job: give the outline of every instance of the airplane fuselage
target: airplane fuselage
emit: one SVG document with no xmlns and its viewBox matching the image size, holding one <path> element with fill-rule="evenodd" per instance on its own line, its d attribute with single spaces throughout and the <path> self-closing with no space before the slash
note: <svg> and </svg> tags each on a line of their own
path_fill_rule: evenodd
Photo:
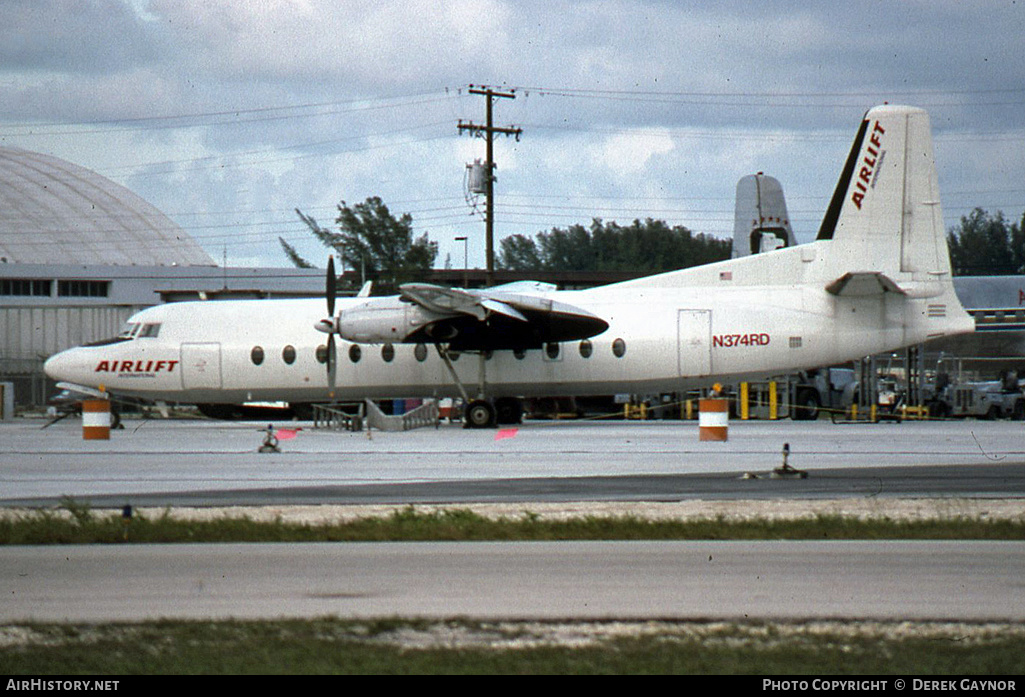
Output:
<svg viewBox="0 0 1025 697">
<path fill-rule="evenodd" d="M 462 354 L 452 363 L 461 380 L 474 394 L 481 386 L 490 397 L 674 392 L 724 379 L 779 375 L 802 368 L 839 363 L 927 338 L 927 329 L 918 337 L 907 336 L 905 318 L 891 316 L 907 306 L 884 295 L 848 299 L 800 284 L 791 287 L 734 286 L 726 278 L 711 293 L 709 287 L 645 287 L 624 291 L 613 286 L 585 291 L 563 291 L 550 294 L 607 320 L 609 329 L 587 340 L 544 345 L 539 349 Z M 330 386 L 326 365 L 326 336 L 313 327 L 325 315 L 322 299 L 188 302 L 157 306 L 138 313 L 128 321 L 136 335 L 123 341 L 73 349 L 52 358 L 46 369 L 53 377 L 127 396 L 190 403 L 238 403 L 254 401 L 317 402 L 371 398 L 456 397 L 460 393 L 433 344 L 357 344 L 339 340 L 334 388 Z M 339 299 L 341 311 L 363 299 Z M 714 278 L 716 265 L 709 265 L 701 274 Z"/>
</svg>

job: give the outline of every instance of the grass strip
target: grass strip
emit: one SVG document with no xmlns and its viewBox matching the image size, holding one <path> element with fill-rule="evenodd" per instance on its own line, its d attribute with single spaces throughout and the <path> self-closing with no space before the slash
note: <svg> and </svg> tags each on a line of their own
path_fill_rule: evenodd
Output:
<svg viewBox="0 0 1025 697">
<path fill-rule="evenodd" d="M 167 509 L 162 515 L 152 517 L 136 514 L 130 520 L 111 513 L 96 513 L 87 506 L 66 500 L 61 511 L 37 510 L 23 517 L 0 519 L 0 545 L 223 542 L 540 541 L 577 540 L 849 540 L 903 539 L 908 540 L 1025 540 L 1025 521 L 958 517 L 917 520 L 897 520 L 885 517 L 859 518 L 837 515 L 829 515 L 783 520 L 728 520 L 721 517 L 699 520 L 651 520 L 630 516 L 584 516 L 563 520 L 547 520 L 527 510 L 519 517 L 488 518 L 466 509 L 419 510 L 411 506 L 394 511 L 390 515 L 331 523 L 311 524 L 281 521 L 255 521 L 243 516 L 203 521 L 175 519 Z"/>
<path fill-rule="evenodd" d="M 352 620 L 321 618 L 306 620 L 248 621 L 165 621 L 99 624 L 27 624 L 0 626 L 0 674 L 18 675 L 297 674 L 636 674 L 851 675 L 948 675 L 954 666 L 957 675 L 1019 675 L 1025 648 L 1025 627 L 1014 623 L 804 622 L 601 621 L 561 622 L 446 620 Z"/>
</svg>

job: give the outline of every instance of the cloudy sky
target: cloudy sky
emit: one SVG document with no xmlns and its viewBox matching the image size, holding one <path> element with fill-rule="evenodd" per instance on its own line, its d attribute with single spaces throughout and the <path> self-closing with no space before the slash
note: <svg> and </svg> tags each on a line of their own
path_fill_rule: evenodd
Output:
<svg viewBox="0 0 1025 697">
<path fill-rule="evenodd" d="M 526 234 L 601 218 L 625 223 L 650 217 L 724 237 L 732 235 L 734 190 L 739 177 L 762 170 L 782 181 L 799 242 L 813 238 L 859 121 L 866 108 L 884 101 L 925 106 L 932 116 L 944 209 L 948 227 L 976 206 L 1020 220 L 1025 204 L 1025 6 L 1023 0 L 935 0 L 739 2 L 464 0 L 457 3 L 420 0 L 1 0 L 0 5 L 0 145 L 48 153 L 90 168 L 132 189 L 180 223 L 215 259 L 234 265 L 288 266 L 277 239 L 283 237 L 320 265 L 327 257 L 293 212 L 297 207 L 328 226 L 340 200 L 355 203 L 379 195 L 395 213 L 412 213 L 416 229 L 440 244 L 439 265 L 463 266 L 463 243 L 452 238 L 469 236 L 469 266 L 484 266 L 484 225 L 463 188 L 466 164 L 484 156 L 484 140 L 458 132 L 458 121 L 484 122 L 485 98 L 469 93 L 468 85 L 492 85 L 517 95 L 494 103 L 495 124 L 523 128 L 522 139 L 497 138 L 496 235 Z"/>
</svg>

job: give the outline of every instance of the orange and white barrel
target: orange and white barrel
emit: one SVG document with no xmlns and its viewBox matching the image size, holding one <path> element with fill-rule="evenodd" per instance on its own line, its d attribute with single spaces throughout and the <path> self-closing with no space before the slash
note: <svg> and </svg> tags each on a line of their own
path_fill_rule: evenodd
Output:
<svg viewBox="0 0 1025 697">
<path fill-rule="evenodd" d="M 97 399 L 95 400 L 86 400 L 82 404 L 83 440 L 109 440 L 111 420 L 110 401 Z"/>
<path fill-rule="evenodd" d="M 726 441 L 728 433 L 728 399 L 710 398 L 699 400 L 699 441 Z"/>
</svg>

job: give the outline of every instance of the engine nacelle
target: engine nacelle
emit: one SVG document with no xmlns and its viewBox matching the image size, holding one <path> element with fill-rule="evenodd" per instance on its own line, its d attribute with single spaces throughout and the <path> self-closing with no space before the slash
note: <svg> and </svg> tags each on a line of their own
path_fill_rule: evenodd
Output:
<svg viewBox="0 0 1025 697">
<path fill-rule="evenodd" d="M 440 316 L 425 310 L 418 306 L 391 297 L 374 299 L 352 308 L 339 312 L 336 322 L 338 335 L 345 340 L 355 343 L 401 343 L 411 334 L 430 322 L 437 320 Z"/>
</svg>

